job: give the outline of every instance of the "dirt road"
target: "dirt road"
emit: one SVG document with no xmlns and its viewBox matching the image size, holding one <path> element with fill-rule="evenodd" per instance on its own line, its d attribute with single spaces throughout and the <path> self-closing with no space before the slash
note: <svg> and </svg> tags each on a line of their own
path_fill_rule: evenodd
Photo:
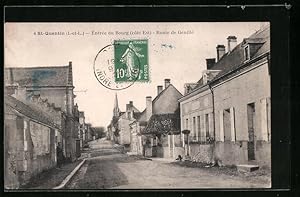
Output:
<svg viewBox="0 0 300 197">
<path fill-rule="evenodd" d="M 89 151 L 90 157 L 68 185 L 66 189 L 150 189 L 171 188 L 175 189 L 190 188 L 245 188 L 270 187 L 270 180 L 265 177 L 252 177 L 232 176 L 220 173 L 216 174 L 204 168 L 192 168 L 179 166 L 168 162 L 156 160 L 143 160 L 120 153 L 117 149 L 113 148 L 113 145 L 107 141 L 101 140 L 90 143 L 91 150 Z"/>
</svg>

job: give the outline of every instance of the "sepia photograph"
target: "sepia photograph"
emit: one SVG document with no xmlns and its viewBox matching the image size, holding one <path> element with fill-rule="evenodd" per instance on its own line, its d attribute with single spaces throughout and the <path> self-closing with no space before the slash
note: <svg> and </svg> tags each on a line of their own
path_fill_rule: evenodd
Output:
<svg viewBox="0 0 300 197">
<path fill-rule="evenodd" d="M 64 190 L 181 189 L 226 189 L 271 188 L 272 184 L 271 147 L 271 71 L 270 22 L 79 22 L 5 22 L 4 27 L 4 186 L 5 191 L 25 190 Z"/>
</svg>

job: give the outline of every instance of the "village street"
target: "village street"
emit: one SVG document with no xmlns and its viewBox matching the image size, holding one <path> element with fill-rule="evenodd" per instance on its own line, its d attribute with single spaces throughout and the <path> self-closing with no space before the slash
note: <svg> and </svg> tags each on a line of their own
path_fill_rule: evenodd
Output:
<svg viewBox="0 0 300 197">
<path fill-rule="evenodd" d="M 90 142 L 90 149 L 88 152 L 89 157 L 85 163 L 68 184 L 66 189 L 147 189 L 170 188 L 174 189 L 191 188 L 241 188 L 264 187 L 269 187 L 270 185 L 267 177 L 263 176 L 251 176 L 249 177 L 232 175 L 209 169 L 203 168 L 195 168 L 180 166 L 170 160 L 157 159 L 153 158 L 153 160 L 142 159 L 124 154 L 117 150 L 110 141 L 101 139 Z"/>
</svg>

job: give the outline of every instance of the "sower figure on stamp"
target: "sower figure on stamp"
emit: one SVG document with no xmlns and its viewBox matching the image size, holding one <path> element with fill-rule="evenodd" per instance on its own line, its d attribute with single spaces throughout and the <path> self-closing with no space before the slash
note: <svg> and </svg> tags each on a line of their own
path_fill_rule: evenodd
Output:
<svg viewBox="0 0 300 197">
<path fill-rule="evenodd" d="M 120 61 L 126 64 L 127 68 L 126 76 L 131 80 L 132 78 L 136 78 L 138 73 L 138 68 L 136 68 L 135 61 L 135 55 L 140 58 L 145 56 L 137 52 L 141 50 L 141 48 L 137 47 L 134 46 L 132 42 L 133 41 L 130 41 L 127 48 L 122 56 Z"/>
<path fill-rule="evenodd" d="M 61 146 L 61 142 L 58 142 L 57 149 L 57 164 L 58 168 L 61 168 L 62 162 L 63 164 L 64 158 L 63 151 Z"/>
</svg>

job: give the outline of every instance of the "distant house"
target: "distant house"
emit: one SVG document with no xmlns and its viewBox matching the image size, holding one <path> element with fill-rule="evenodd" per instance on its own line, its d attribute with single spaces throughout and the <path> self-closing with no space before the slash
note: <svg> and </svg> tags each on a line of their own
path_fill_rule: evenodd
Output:
<svg viewBox="0 0 300 197">
<path fill-rule="evenodd" d="M 106 139 L 108 140 L 112 140 L 113 139 L 113 135 L 111 123 L 107 126 L 107 134 Z"/>
<path fill-rule="evenodd" d="M 4 187 L 7 189 L 16 189 L 30 180 L 30 178 L 45 170 L 49 169 L 56 166 L 57 159 L 56 150 L 57 142 L 61 140 L 61 136 L 59 134 L 63 126 L 58 118 L 61 114 L 60 109 L 48 103 L 46 99 L 42 100 L 40 97 L 35 100 L 35 96 L 29 97 L 27 103 L 32 103 L 33 105 L 26 104 L 14 97 L 17 95 L 11 92 L 10 88 L 10 93 L 5 95 L 4 100 L 5 105 L 4 110 L 5 110 L 4 123 L 4 137 L 5 141 L 4 148 L 5 152 L 4 159 Z"/>
<path fill-rule="evenodd" d="M 78 137 L 80 141 L 80 148 L 83 149 L 84 142 L 85 136 L 86 125 L 85 120 L 85 115 L 83 111 L 79 111 L 79 125 L 80 123 L 79 128 Z"/>
<path fill-rule="evenodd" d="M 73 118 L 74 128 L 74 132 L 77 134 L 75 140 L 75 153 L 76 157 L 80 157 L 81 153 L 81 148 L 82 150 L 80 140 L 80 111 L 79 111 L 77 103 L 76 103 L 73 108 Z"/>
<path fill-rule="evenodd" d="M 118 133 L 118 143 L 124 145 L 130 145 L 131 141 L 130 128 L 130 123 L 136 120 L 140 115 L 140 111 L 134 106 L 132 101 L 130 101 L 129 104 L 126 104 L 126 111 L 120 115 L 120 116 L 117 123 L 119 132 Z"/>
<path fill-rule="evenodd" d="M 146 156 L 153 157 L 174 157 L 181 153 L 182 149 L 180 146 L 180 133 L 179 110 L 179 106 L 178 99 L 183 95 L 170 83 L 170 79 L 165 79 L 165 89 L 161 86 L 157 86 L 157 95 L 152 102 L 151 96 L 146 97 L 146 108 L 141 114 L 140 118 L 130 124 L 131 128 L 131 134 L 136 146 L 132 146 L 132 151 L 138 154 L 142 154 Z"/>
<path fill-rule="evenodd" d="M 93 136 L 95 135 L 95 131 L 94 130 L 98 127 L 92 127 L 92 124 L 88 123 L 86 125 L 85 143 L 86 143 L 92 140 L 93 140 Z"/>
<path fill-rule="evenodd" d="M 74 98 L 75 96 L 73 92 L 74 87 L 73 84 L 72 62 L 69 62 L 69 65 L 64 66 L 46 67 L 15 67 L 5 68 L 4 77 L 5 84 L 14 84 L 20 87 L 24 88 L 24 96 L 29 97 L 32 95 L 38 95 L 45 100 L 47 98 L 49 103 L 54 103 L 56 107 L 62 108 L 60 109 L 65 115 L 65 127 L 62 131 L 62 143 L 65 155 L 67 159 L 71 160 L 75 160 L 76 158 L 75 152 L 76 148 L 76 144 L 75 144 L 78 134 L 75 127 L 73 110 L 74 106 Z"/>
<path fill-rule="evenodd" d="M 201 79 L 195 84 L 187 84 L 184 96 L 179 100 L 181 108 L 181 130 L 185 129 L 190 130 L 190 143 L 188 147 L 182 140 L 182 143 L 186 150 L 185 154 L 191 156 L 193 160 L 205 162 L 220 162 L 226 165 L 249 164 L 257 164 L 266 166 L 270 166 L 271 147 L 270 140 L 271 135 L 270 120 L 270 74 L 269 70 L 270 64 L 270 26 L 264 26 L 264 27 L 238 44 L 235 36 L 228 36 L 228 48 L 226 54 L 224 45 L 217 45 L 217 62 L 213 59 L 207 59 L 207 69 L 202 75 Z"/>
<path fill-rule="evenodd" d="M 115 98 L 113 112 L 113 117 L 110 123 L 107 127 L 107 139 L 109 139 L 119 144 L 124 145 L 128 148 L 131 142 L 131 140 L 130 129 L 129 124 L 139 118 L 140 114 L 141 114 L 139 110 L 133 105 L 133 101 L 130 101 L 129 104 L 126 104 L 126 110 L 125 112 L 121 112 L 118 105 L 118 100 L 117 95 L 116 93 Z"/>
</svg>

